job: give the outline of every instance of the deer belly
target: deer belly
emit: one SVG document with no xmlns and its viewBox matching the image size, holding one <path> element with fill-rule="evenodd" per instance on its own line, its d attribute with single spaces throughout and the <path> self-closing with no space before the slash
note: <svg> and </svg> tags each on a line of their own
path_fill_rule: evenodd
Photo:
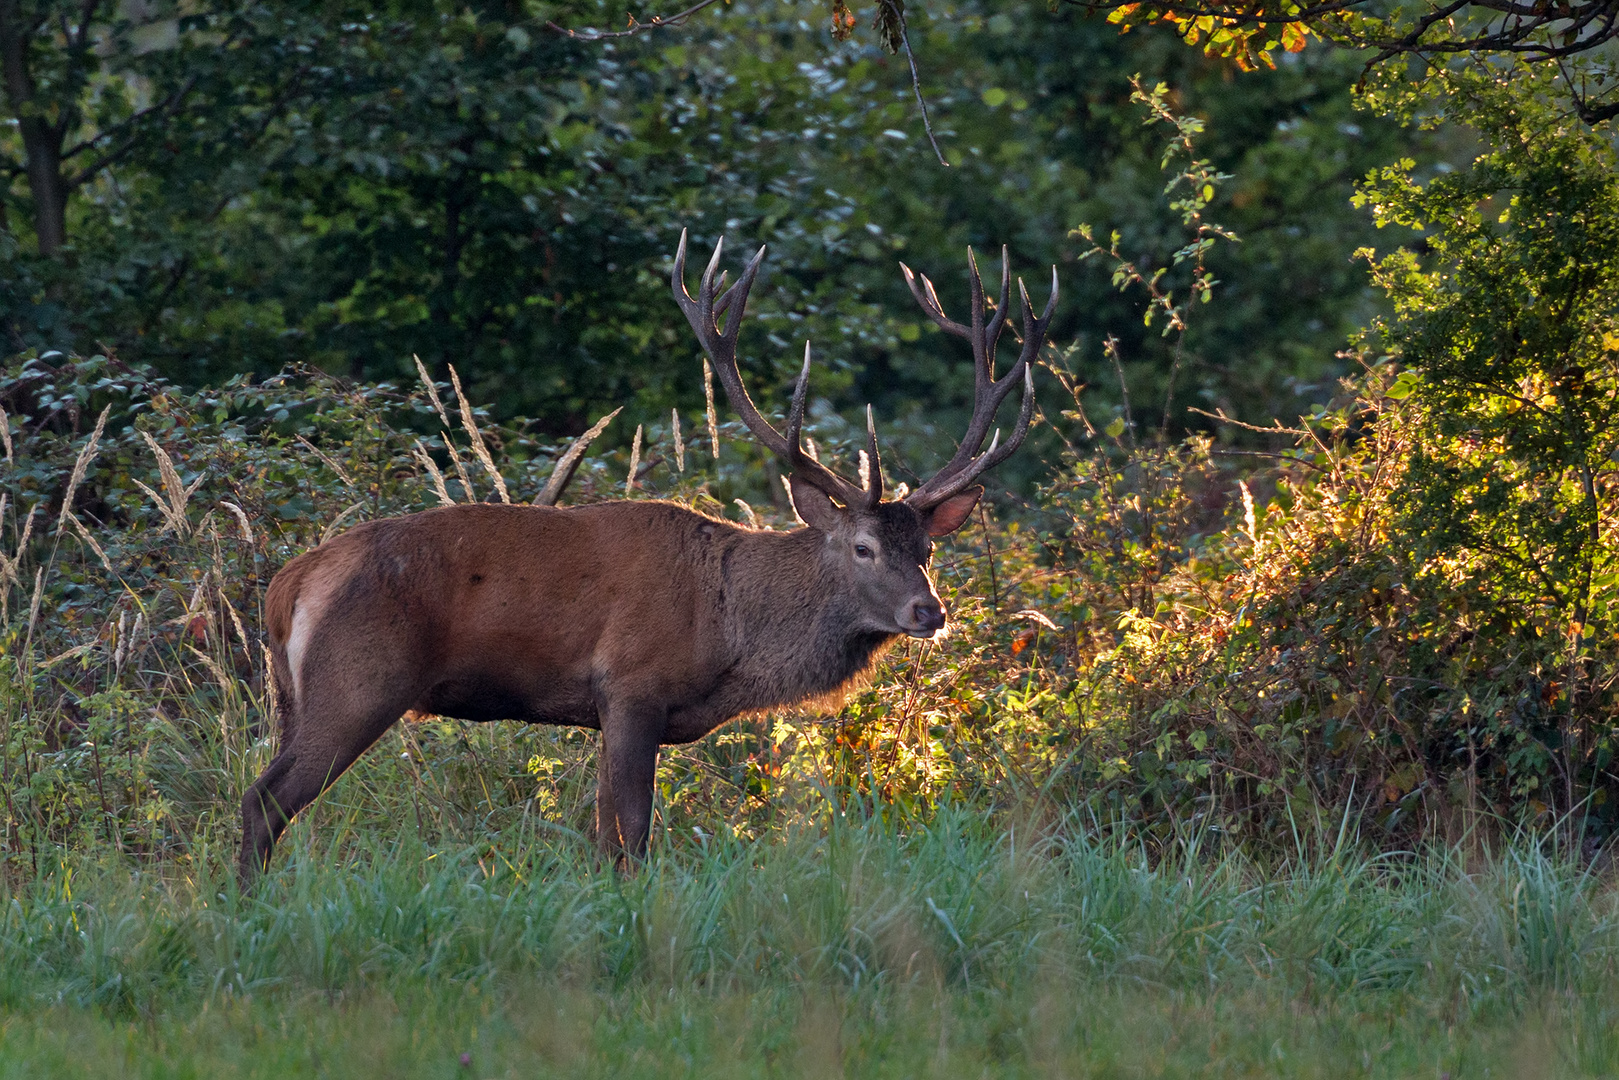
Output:
<svg viewBox="0 0 1619 1080">
<path fill-rule="evenodd" d="M 587 688 L 543 683 L 520 685 L 507 678 L 468 676 L 443 680 L 430 688 L 416 707 L 416 711 L 476 722 L 504 720 L 592 727 L 599 727 L 595 706 Z"/>
</svg>

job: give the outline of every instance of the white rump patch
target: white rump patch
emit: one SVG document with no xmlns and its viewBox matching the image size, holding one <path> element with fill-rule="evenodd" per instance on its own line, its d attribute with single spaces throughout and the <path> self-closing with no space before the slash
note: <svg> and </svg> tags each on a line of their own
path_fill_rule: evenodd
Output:
<svg viewBox="0 0 1619 1080">
<path fill-rule="evenodd" d="M 324 608 L 324 595 L 299 596 L 295 603 L 291 629 L 286 647 L 287 660 L 293 685 L 294 702 L 301 710 L 302 694 L 301 690 L 303 661 L 310 638 Z"/>
</svg>

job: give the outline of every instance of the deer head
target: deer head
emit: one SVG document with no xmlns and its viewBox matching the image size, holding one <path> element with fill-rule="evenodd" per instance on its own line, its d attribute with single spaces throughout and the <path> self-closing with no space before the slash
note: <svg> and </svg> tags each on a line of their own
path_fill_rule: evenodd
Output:
<svg viewBox="0 0 1619 1080">
<path fill-rule="evenodd" d="M 1004 247 L 999 302 L 987 320 L 984 290 L 973 253 L 968 250 L 972 313 L 967 326 L 946 317 L 930 281 L 901 264 L 907 283 L 926 314 L 940 329 L 971 342 L 975 367 L 975 394 L 971 421 L 954 457 L 937 473 L 900 500 L 884 501 L 882 465 L 872 408 L 867 406 L 867 444 L 861 455 L 859 482 L 844 479 L 804 449 L 801 432 L 807 402 L 811 355 L 808 341 L 783 433 L 762 417 L 742 382 L 735 352 L 746 303 L 766 251 L 762 246 L 733 285 L 725 289 L 726 273 L 717 274 L 724 241 L 717 243 L 694 298 L 686 290 L 684 271 L 687 235 L 683 230 L 674 260 L 672 283 L 675 297 L 708 356 L 732 406 L 756 438 L 783 462 L 794 509 L 806 526 L 824 535 L 823 559 L 837 580 L 849 583 L 862 627 L 872 632 L 929 637 L 946 625 L 945 612 L 926 573 L 934 538 L 954 532 L 965 522 L 984 491 L 975 481 L 983 472 L 1005 460 L 1021 445 L 1032 419 L 1034 400 L 1032 363 L 1043 343 L 1058 297 L 1057 274 L 1053 267 L 1051 296 L 1038 319 L 1020 278 L 1023 342 L 1018 361 L 997 379 L 994 353 L 1007 316 L 1011 278 Z M 1000 405 L 1020 382 L 1024 390 L 1016 425 L 1004 444 L 996 430 L 987 450 L 983 446 Z"/>
</svg>

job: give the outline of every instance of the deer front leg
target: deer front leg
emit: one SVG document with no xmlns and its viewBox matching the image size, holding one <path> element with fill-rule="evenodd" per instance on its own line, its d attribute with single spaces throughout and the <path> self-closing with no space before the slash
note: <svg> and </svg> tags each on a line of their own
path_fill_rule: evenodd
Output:
<svg viewBox="0 0 1619 1080">
<path fill-rule="evenodd" d="M 609 707 L 603 714 L 597 797 L 597 843 L 604 856 L 640 860 L 645 858 L 651 821 L 654 783 L 659 745 L 664 725 L 664 711 L 660 708 Z"/>
</svg>

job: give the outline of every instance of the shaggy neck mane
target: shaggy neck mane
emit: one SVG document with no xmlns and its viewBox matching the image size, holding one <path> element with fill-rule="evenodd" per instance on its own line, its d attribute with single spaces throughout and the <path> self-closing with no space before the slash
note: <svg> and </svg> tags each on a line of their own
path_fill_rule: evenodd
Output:
<svg viewBox="0 0 1619 1080">
<path fill-rule="evenodd" d="M 808 527 L 786 533 L 742 532 L 725 559 L 725 621 L 736 670 L 745 673 L 751 708 L 763 708 L 815 699 L 834 702 L 863 677 L 899 635 L 860 627 L 854 603 L 843 595 L 826 573 L 822 559 L 823 534 Z"/>
</svg>

